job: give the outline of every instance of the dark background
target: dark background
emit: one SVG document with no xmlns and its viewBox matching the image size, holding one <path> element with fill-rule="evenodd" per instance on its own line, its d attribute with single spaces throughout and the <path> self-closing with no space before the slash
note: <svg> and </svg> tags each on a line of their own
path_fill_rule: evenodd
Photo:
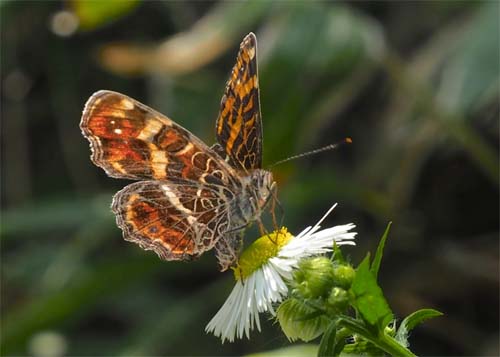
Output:
<svg viewBox="0 0 500 357">
<path fill-rule="evenodd" d="M 264 164 L 350 137 L 354 144 L 273 168 L 285 214 L 285 224 L 293 233 L 315 222 L 335 201 L 340 204 L 326 224 L 356 223 L 358 247 L 344 250 L 356 265 L 369 250 L 373 251 L 388 221 L 393 223 L 379 279 L 395 315 L 400 319 L 419 308 L 432 307 L 446 314 L 417 328 L 410 337 L 412 351 L 420 355 L 498 355 L 499 258 L 498 159 L 499 135 L 499 3 L 495 1 L 369 2 L 97 2 L 91 1 L 51 2 L 5 1 L 0 3 L 1 21 L 2 156 L 1 161 L 2 216 L 1 229 L 1 346 L 3 355 L 230 355 L 256 353 L 289 345 L 272 319 L 264 324 L 262 333 L 254 331 L 250 339 L 222 345 L 214 336 L 204 334 L 204 327 L 224 301 L 234 283 L 230 273 L 219 274 L 212 252 L 193 263 L 165 262 L 122 239 L 109 208 L 112 195 L 128 182 L 109 178 L 89 161 L 89 144 L 82 136 L 78 126 L 84 103 L 98 89 L 113 89 L 138 99 L 170 117 L 211 145 L 214 140 L 214 124 L 221 96 L 241 40 L 250 30 L 257 34 L 261 98 L 264 126 Z M 249 230 L 247 242 L 257 235 Z"/>
</svg>

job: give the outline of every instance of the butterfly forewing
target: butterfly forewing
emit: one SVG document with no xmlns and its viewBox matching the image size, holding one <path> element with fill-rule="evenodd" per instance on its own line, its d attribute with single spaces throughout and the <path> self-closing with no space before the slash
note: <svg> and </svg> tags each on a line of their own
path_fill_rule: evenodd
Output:
<svg viewBox="0 0 500 357">
<path fill-rule="evenodd" d="M 233 68 L 222 99 L 220 111 L 216 124 L 216 134 L 217 140 L 228 157 L 232 167 L 246 171 L 262 167 L 262 124 L 260 108 L 259 91 L 257 67 L 257 48 L 255 35 L 251 32 L 241 43 L 235 66 Z"/>
<path fill-rule="evenodd" d="M 90 141 L 92 153 L 91 159 L 98 166 L 103 168 L 110 177 L 144 180 L 148 178 L 159 179 L 182 179 L 195 181 L 204 180 L 225 185 L 229 185 L 235 181 L 233 170 L 226 164 L 219 159 L 218 155 L 199 139 L 188 131 L 168 118 L 143 104 L 122 94 L 110 91 L 99 91 L 90 98 L 85 106 L 80 127 L 85 137 Z"/>
</svg>

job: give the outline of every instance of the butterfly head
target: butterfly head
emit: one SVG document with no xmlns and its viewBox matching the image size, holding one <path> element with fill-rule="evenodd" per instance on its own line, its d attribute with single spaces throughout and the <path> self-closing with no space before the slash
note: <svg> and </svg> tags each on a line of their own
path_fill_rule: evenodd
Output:
<svg viewBox="0 0 500 357">
<path fill-rule="evenodd" d="M 254 196 L 250 198 L 253 206 L 255 206 L 257 211 L 263 210 L 267 205 L 272 197 L 274 196 L 277 186 L 270 171 L 257 169 L 259 170 L 254 170 L 251 174 L 251 181 L 255 187 Z"/>
</svg>

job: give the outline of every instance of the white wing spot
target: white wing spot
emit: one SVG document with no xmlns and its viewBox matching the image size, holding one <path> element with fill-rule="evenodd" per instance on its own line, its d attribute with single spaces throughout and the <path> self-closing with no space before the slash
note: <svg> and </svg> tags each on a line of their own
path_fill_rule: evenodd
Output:
<svg viewBox="0 0 500 357">
<path fill-rule="evenodd" d="M 137 139 L 145 141 L 152 141 L 153 137 L 160 131 L 163 126 L 164 125 L 160 122 L 155 120 L 150 119 L 146 121 L 146 125 L 145 126 L 141 131 L 138 136 Z"/>
<path fill-rule="evenodd" d="M 120 163 L 115 161 L 111 163 L 112 167 L 117 171 L 123 174 L 126 174 L 126 171 L 125 171 Z"/>
<path fill-rule="evenodd" d="M 122 107 L 123 107 L 128 110 L 130 110 L 134 109 L 135 105 L 134 104 L 131 100 L 125 98 L 123 99 L 122 99 L 120 103 Z"/>
<path fill-rule="evenodd" d="M 191 225 L 192 225 L 197 222 L 197 218 L 192 215 L 193 212 L 182 205 L 182 204 L 175 193 L 167 186 L 169 185 L 161 185 L 161 187 L 171 204 L 178 210 L 186 214 L 186 218 Z"/>
<path fill-rule="evenodd" d="M 122 130 L 118 128 L 116 129 L 114 129 L 114 133 L 118 134 L 122 134 Z"/>
<path fill-rule="evenodd" d="M 168 160 L 164 151 L 152 150 L 151 152 L 151 156 L 152 168 L 156 177 L 161 177 L 165 176 L 166 172 L 166 167 L 168 163 Z"/>
<path fill-rule="evenodd" d="M 174 155 L 179 156 L 185 154 L 185 153 L 190 151 L 194 147 L 192 143 L 188 143 L 182 150 L 179 151 Z"/>
<path fill-rule="evenodd" d="M 252 59 L 253 59 L 255 55 L 255 49 L 256 48 L 252 47 L 248 49 L 248 54 L 251 60 Z"/>
</svg>

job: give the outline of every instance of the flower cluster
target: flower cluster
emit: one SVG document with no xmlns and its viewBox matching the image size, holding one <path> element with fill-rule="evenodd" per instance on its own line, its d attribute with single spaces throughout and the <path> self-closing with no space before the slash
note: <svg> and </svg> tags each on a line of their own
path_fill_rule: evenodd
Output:
<svg viewBox="0 0 500 357">
<path fill-rule="evenodd" d="M 233 343 L 235 338 L 249 337 L 250 331 L 256 327 L 260 331 L 259 313 L 268 312 L 275 316 L 274 305 L 282 301 L 289 293 L 289 286 L 295 270 L 299 267 L 300 262 L 305 258 L 316 256 L 332 251 L 334 245 L 354 245 L 355 232 L 349 232 L 356 226 L 352 223 L 333 227 L 321 230 L 320 225 L 336 206 L 335 204 L 314 226 L 308 227 L 295 236 L 283 228 L 260 238 L 250 245 L 241 255 L 234 272 L 236 284 L 228 298 L 221 308 L 206 327 L 206 331 L 220 337 L 223 343 L 226 339 Z"/>
</svg>

